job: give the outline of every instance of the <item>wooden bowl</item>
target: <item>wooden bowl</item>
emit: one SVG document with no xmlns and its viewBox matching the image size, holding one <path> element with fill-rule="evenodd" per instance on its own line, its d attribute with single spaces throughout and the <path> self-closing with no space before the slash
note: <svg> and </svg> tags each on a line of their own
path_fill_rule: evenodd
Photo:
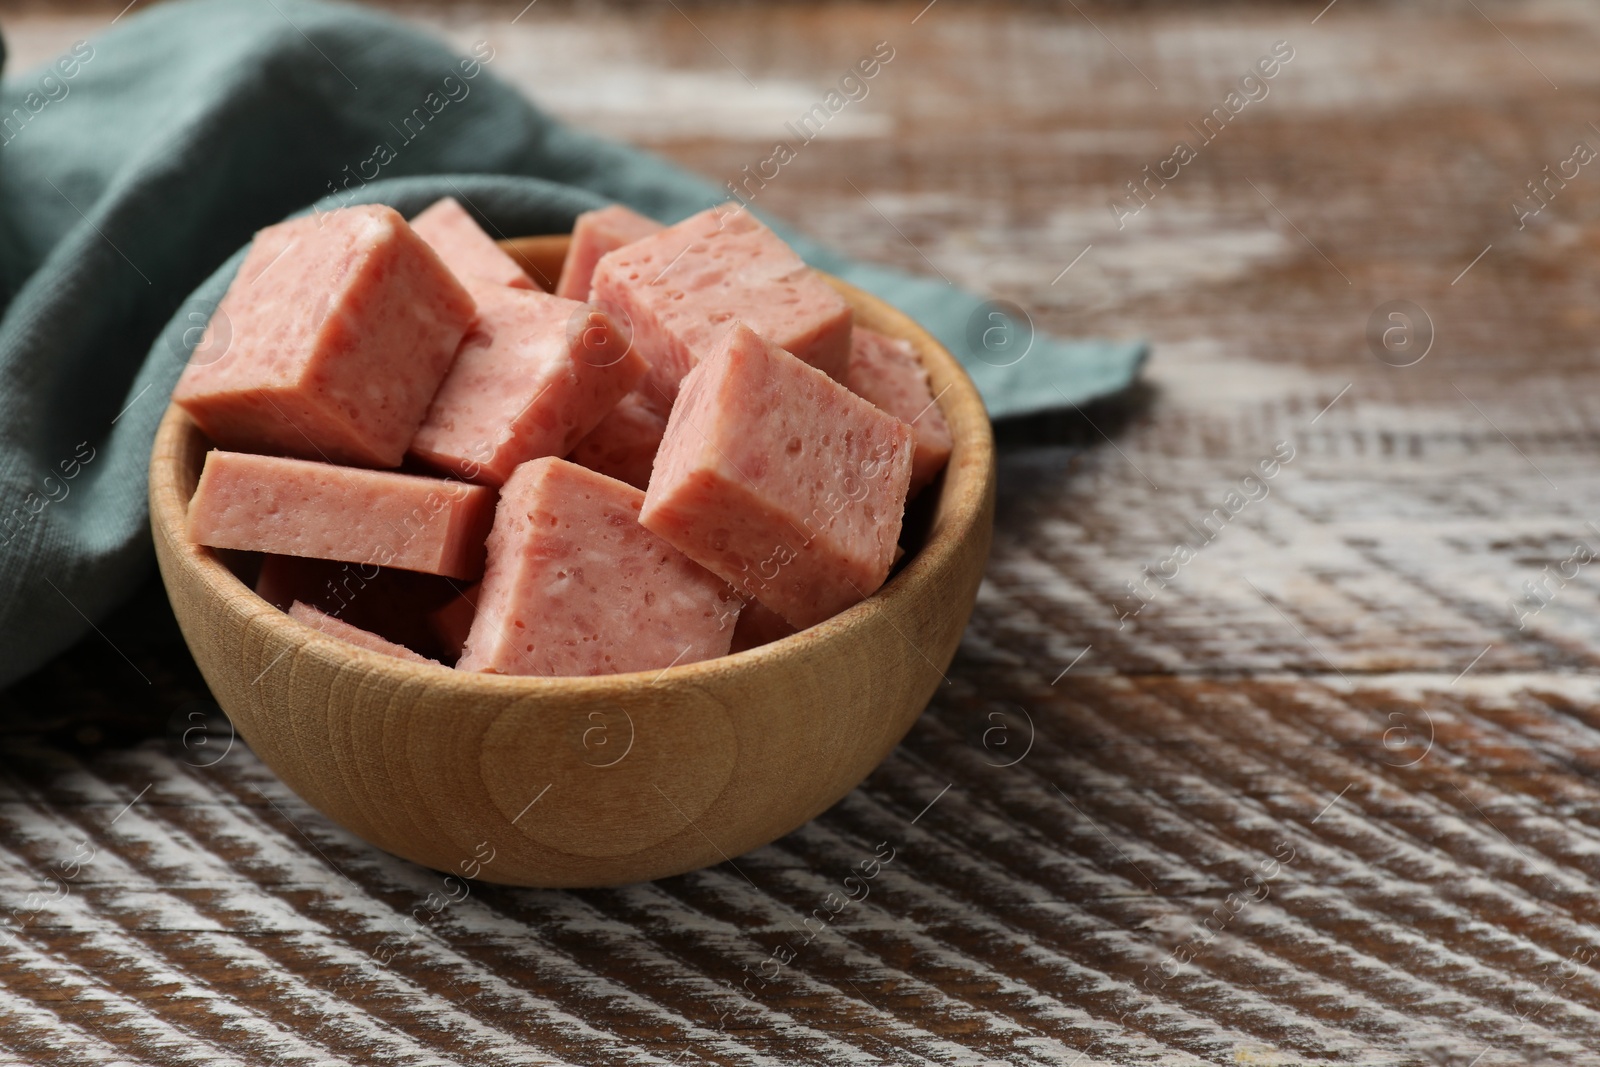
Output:
<svg viewBox="0 0 1600 1067">
<path fill-rule="evenodd" d="M 255 752 L 302 798 L 353 833 L 392 853 L 439 870 L 510 885 L 583 888 L 653 879 L 712 865 L 776 839 L 826 810 L 864 779 L 905 735 L 944 678 L 974 603 L 992 537 L 995 473 L 990 423 L 974 386 L 954 359 L 910 319 L 860 290 L 833 279 L 863 325 L 912 341 L 927 366 L 955 446 L 922 543 L 879 592 L 839 615 L 789 638 L 724 658 L 651 672 L 596 677 L 547 678 L 482 675 L 403 661 L 337 641 L 299 623 L 255 595 L 214 551 L 188 542 L 184 519 L 209 443 L 181 409 L 170 407 L 158 431 L 150 466 L 151 523 L 161 573 L 185 638 L 214 696 Z M 566 241 L 564 236 L 507 243 L 537 276 L 554 279 Z"/>
</svg>

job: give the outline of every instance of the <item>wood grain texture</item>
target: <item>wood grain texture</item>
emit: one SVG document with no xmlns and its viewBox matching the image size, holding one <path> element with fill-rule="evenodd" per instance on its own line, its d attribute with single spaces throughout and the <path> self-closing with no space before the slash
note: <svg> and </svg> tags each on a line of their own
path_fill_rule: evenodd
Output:
<svg viewBox="0 0 1600 1067">
<path fill-rule="evenodd" d="M 780 841 L 707 871 L 634 887 L 568 892 L 473 887 L 470 897 L 430 913 L 438 876 L 366 847 L 305 807 L 239 743 L 209 767 L 228 737 L 153 596 L 5 697 L 0 902 L 31 917 L 0 961 L 0 1059 L 35 1063 L 1438 1064 L 1600 1064 L 1596 883 L 1600 881 L 1600 601 L 1591 564 L 1517 621 L 1524 585 L 1600 539 L 1594 339 L 1600 187 L 1588 166 L 1521 229 L 1510 204 L 1600 122 L 1600 18 L 1590 6 L 1300 4 L 1232 7 L 979 7 L 938 4 L 607 11 L 481 9 L 413 17 L 458 41 L 493 40 L 496 69 L 574 120 L 655 148 L 712 177 L 733 178 L 881 39 L 897 56 L 755 202 L 857 255 L 948 277 L 1026 306 L 1041 329 L 1150 335 L 1156 347 L 1142 391 L 1080 414 L 1002 426 L 995 553 L 961 650 L 923 718 L 875 775 L 828 812 Z M 1296 58 L 1119 231 L 1106 202 L 1155 163 L 1280 39 Z M 1166 559 L 1280 441 L 1295 457 L 1130 620 L 1127 583 Z M 1374 310 L 1397 299 L 1425 309 L 1437 339 L 1414 367 L 1380 363 L 1365 337 Z M 16 67 L 50 57 L 114 13 L 7 21 Z M 885 840 L 896 855 L 812 940 L 804 923 Z M 54 901 L 51 879 L 81 840 L 97 850 Z M 408 939 L 386 966 L 371 956 L 392 935 Z"/>
</svg>

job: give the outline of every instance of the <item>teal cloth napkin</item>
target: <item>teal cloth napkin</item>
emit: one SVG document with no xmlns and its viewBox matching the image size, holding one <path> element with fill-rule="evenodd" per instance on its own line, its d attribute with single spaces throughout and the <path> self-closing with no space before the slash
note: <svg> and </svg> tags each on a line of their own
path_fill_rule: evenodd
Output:
<svg viewBox="0 0 1600 1067">
<path fill-rule="evenodd" d="M 444 194 L 458 196 L 500 235 L 563 232 L 577 213 L 616 200 L 670 223 L 724 199 L 716 186 L 645 153 L 561 126 L 496 78 L 490 47 L 462 57 L 394 20 L 359 8 L 286 0 L 188 0 L 126 18 L 40 69 L 0 83 L 0 502 L 0 686 L 8 684 L 85 634 L 149 573 L 145 470 L 153 436 L 179 372 L 256 229 L 320 203 L 386 202 L 409 216 Z M 1119 390 L 1137 374 L 1144 346 L 1034 337 L 1027 322 L 949 285 L 850 261 L 785 231 L 808 261 L 878 294 L 925 324 L 966 363 L 995 417 L 1037 411 Z"/>
</svg>

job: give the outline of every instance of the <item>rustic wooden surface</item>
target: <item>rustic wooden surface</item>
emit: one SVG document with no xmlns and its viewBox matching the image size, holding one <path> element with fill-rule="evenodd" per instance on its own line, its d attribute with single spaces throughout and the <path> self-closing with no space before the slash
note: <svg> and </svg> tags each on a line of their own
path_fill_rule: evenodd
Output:
<svg viewBox="0 0 1600 1067">
<path fill-rule="evenodd" d="M 1343 0 L 1242 8 L 979 7 L 940 3 L 708 11 L 678 3 L 617 14 L 519 3 L 423 20 L 461 43 L 489 37 L 498 69 L 566 115 L 725 178 L 768 155 L 771 140 L 879 39 L 897 50 L 870 90 L 762 191 L 760 204 L 858 255 L 944 275 L 1026 305 L 1043 329 L 1148 335 L 1156 344 L 1145 387 L 1121 403 L 1005 428 L 995 555 L 962 651 L 921 723 L 869 782 L 805 829 L 726 865 L 653 884 L 595 892 L 472 891 L 440 907 L 440 877 L 369 849 L 310 812 L 216 722 L 155 592 L 5 699 L 0 895 L 21 930 L 0 956 L 0 1059 L 52 1063 L 1235 1063 L 1490 1064 L 1600 1062 L 1600 780 L 1600 597 L 1586 568 L 1519 624 L 1511 603 L 1543 569 L 1600 544 L 1595 343 L 1600 176 L 1584 167 L 1520 230 L 1512 200 L 1583 141 L 1600 148 L 1600 11 L 1575 3 L 1514 8 L 1486 1 L 1399 9 Z M 1119 232 L 1106 198 L 1154 163 L 1279 39 L 1296 50 L 1261 101 L 1251 103 Z M 1132 619 L 1124 583 L 1160 561 L 1281 440 L 1294 459 Z M 1424 308 L 1436 337 L 1424 360 L 1406 368 L 1379 361 L 1365 335 L 1375 308 L 1399 299 Z M 107 15 L 18 14 L 4 23 L 18 65 L 52 56 Z M 803 922 L 883 840 L 895 859 L 809 944 Z M 385 967 L 370 952 L 397 931 L 406 945 Z"/>
</svg>

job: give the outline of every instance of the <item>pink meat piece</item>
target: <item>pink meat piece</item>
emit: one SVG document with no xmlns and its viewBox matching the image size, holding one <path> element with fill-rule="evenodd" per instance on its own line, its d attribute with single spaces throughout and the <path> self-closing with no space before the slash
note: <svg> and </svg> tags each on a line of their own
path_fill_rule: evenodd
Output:
<svg viewBox="0 0 1600 1067">
<path fill-rule="evenodd" d="M 501 249 L 455 198 L 447 197 L 434 203 L 410 221 L 411 226 L 433 249 L 456 277 L 476 295 L 476 282 L 536 291 L 540 288 L 511 256 Z"/>
<path fill-rule="evenodd" d="M 799 629 L 818 623 L 873 593 L 887 578 L 901 527 L 913 452 L 912 432 L 906 425 L 738 323 L 711 354 L 687 376 L 657 456 L 640 522 L 702 565 L 730 582 L 742 597 L 756 599 Z"/>
<path fill-rule="evenodd" d="M 316 608 L 296 600 L 287 611 L 290 617 L 328 636 L 369 650 L 409 661 L 439 665 L 437 661 L 423 656 L 404 646 L 387 640 L 377 635 L 329 615 Z"/>
<path fill-rule="evenodd" d="M 656 411 L 637 390 L 623 398 L 573 450 L 568 458 L 578 464 L 643 490 L 648 486 L 654 459 L 666 428 L 666 418 Z"/>
<path fill-rule="evenodd" d="M 397 467 L 475 312 L 473 300 L 427 244 L 390 207 L 358 206 L 291 220 L 260 231 L 208 325 L 198 350 L 177 384 L 174 398 L 214 442 L 225 448 L 278 453 L 371 467 Z"/>
<path fill-rule="evenodd" d="M 475 618 L 457 669 L 519 675 L 592 675 L 659 669 L 727 654 L 741 603 L 724 581 L 699 566 L 636 521 L 645 495 L 635 488 L 561 459 L 545 458 L 521 465 L 504 487 L 488 545 L 489 556 Z"/>
<path fill-rule="evenodd" d="M 476 578 L 482 571 L 485 536 L 492 524 L 495 495 L 491 489 L 421 476 L 342 467 L 312 461 L 211 450 L 207 457 L 187 514 L 188 538 L 200 545 L 384 566 L 466 579 Z"/>
<path fill-rule="evenodd" d="M 606 315 L 589 305 L 540 292 L 501 288 L 479 292 L 479 319 L 462 343 L 454 365 L 440 387 L 411 445 L 411 453 L 426 464 L 474 482 L 496 486 L 503 484 L 518 464 L 538 457 L 566 455 L 643 378 L 648 366 L 627 344 Z"/>
<path fill-rule="evenodd" d="M 915 445 L 909 496 L 914 497 L 934 479 L 949 459 L 952 447 L 950 428 L 936 403 L 927 372 L 909 342 L 857 326 L 854 330 L 850 362 L 844 382 L 856 394 L 910 425 L 914 433 Z"/>
<path fill-rule="evenodd" d="M 440 576 L 357 563 L 279 555 L 265 555 L 254 587 L 258 595 L 285 612 L 296 600 L 395 643 L 435 657 L 444 650 L 430 626 L 430 613 L 459 596 L 460 583 Z"/>
<path fill-rule="evenodd" d="M 799 632 L 778 614 L 754 599 L 745 603 L 737 621 L 729 652 L 738 652 L 761 646 Z"/>
<path fill-rule="evenodd" d="M 452 658 L 458 659 L 468 637 L 476 612 L 476 606 L 482 584 L 474 584 L 428 615 L 428 620 L 433 636 Z"/>
<path fill-rule="evenodd" d="M 662 230 L 663 225 L 620 204 L 580 214 L 576 219 L 561 274 L 555 291 L 557 295 L 576 300 L 587 300 L 594 269 L 599 259 L 610 252 Z"/>
<path fill-rule="evenodd" d="M 634 346 L 652 366 L 641 393 L 662 413 L 669 411 L 685 374 L 716 347 L 736 318 L 769 341 L 839 381 L 843 379 L 849 360 L 852 313 L 847 303 L 788 246 L 747 211 L 724 205 L 701 213 L 604 256 L 595 268 L 590 299 L 632 333 Z"/>
</svg>

